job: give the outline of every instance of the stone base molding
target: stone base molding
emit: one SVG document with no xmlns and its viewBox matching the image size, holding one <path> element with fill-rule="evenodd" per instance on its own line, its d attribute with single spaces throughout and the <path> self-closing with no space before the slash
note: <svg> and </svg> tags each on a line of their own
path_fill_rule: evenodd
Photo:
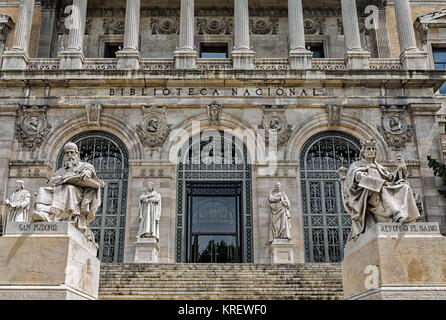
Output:
<svg viewBox="0 0 446 320">
<path fill-rule="evenodd" d="M 28 54 L 26 51 L 22 50 L 16 50 L 12 50 L 3 52 L 3 56 L 2 67 L 3 70 L 25 70 L 28 68 L 29 58 Z"/>
<path fill-rule="evenodd" d="M 274 239 L 270 244 L 270 249 L 269 249 L 271 260 L 271 264 L 294 264 L 294 255 L 293 251 L 296 245 L 290 240 L 286 239 Z"/>
<path fill-rule="evenodd" d="M 390 223 L 378 223 L 363 233 L 355 240 L 349 240 L 344 249 L 344 259 L 342 263 L 342 277 L 345 299 L 357 300 L 364 299 L 378 300 L 421 299 L 446 299 L 446 245 L 446 238 L 442 236 L 437 222 L 419 222 L 410 224 Z"/>
<path fill-rule="evenodd" d="M 74 50 L 68 50 L 57 53 L 60 60 L 59 69 L 74 70 L 79 69 L 83 69 L 83 67 L 85 63 L 85 58 L 83 52 Z"/>
<path fill-rule="evenodd" d="M 311 69 L 312 67 L 312 58 L 313 54 L 311 51 L 305 50 L 293 50 L 295 51 L 290 51 L 289 56 L 290 69 L 294 70 L 305 69 Z"/>
<path fill-rule="evenodd" d="M 134 263 L 158 263 L 159 259 L 159 252 L 160 248 L 155 238 L 138 238 L 135 244 L 136 249 L 135 254 L 135 258 Z"/>
<path fill-rule="evenodd" d="M 428 56 L 426 52 L 422 51 L 404 51 L 400 56 L 401 62 L 404 69 L 409 70 L 425 70 L 430 69 L 428 60 Z"/>
<path fill-rule="evenodd" d="M 178 50 L 173 53 L 175 58 L 175 69 L 183 70 L 187 70 L 196 69 L 197 67 L 196 60 L 197 62 L 197 53 L 196 51 L 184 50 Z"/>
<path fill-rule="evenodd" d="M 254 65 L 255 52 L 251 50 L 236 50 L 231 53 L 232 55 L 233 65 L 233 69 L 238 70 L 252 70 L 255 68 Z"/>
<path fill-rule="evenodd" d="M 370 61 L 371 53 L 367 51 L 347 51 L 345 55 L 346 64 L 346 68 L 352 70 L 360 70 L 369 69 L 370 65 Z"/>
<path fill-rule="evenodd" d="M 117 62 L 117 67 L 118 69 L 129 70 L 139 69 L 140 55 L 141 54 L 137 51 L 131 50 L 124 50 L 116 52 Z"/>
<path fill-rule="evenodd" d="M 7 225 L 5 235 L 0 238 L 0 299 L 49 300 L 98 300 L 100 261 L 96 258 L 97 250 L 96 246 L 87 240 L 84 235 L 68 222 L 40 223 L 11 223 Z"/>
</svg>

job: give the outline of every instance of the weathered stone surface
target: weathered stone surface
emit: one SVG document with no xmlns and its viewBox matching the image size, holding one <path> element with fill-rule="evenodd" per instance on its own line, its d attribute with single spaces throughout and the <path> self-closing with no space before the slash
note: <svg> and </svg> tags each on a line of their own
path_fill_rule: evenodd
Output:
<svg viewBox="0 0 446 320">
<path fill-rule="evenodd" d="M 6 234 L 0 238 L 0 299 L 98 299 L 99 273 L 100 263 L 96 256 L 97 248 L 90 242 L 75 228 L 67 222 L 41 223 L 16 223 L 12 222 L 7 225 Z"/>
<path fill-rule="evenodd" d="M 344 250 L 344 259 L 342 263 L 342 273 L 344 292 L 344 298 L 350 299 L 446 299 L 446 238 L 439 233 L 439 227 L 437 223 L 420 223 L 407 224 L 385 223 L 379 223 L 364 233 L 355 241 L 349 241 Z"/>
</svg>

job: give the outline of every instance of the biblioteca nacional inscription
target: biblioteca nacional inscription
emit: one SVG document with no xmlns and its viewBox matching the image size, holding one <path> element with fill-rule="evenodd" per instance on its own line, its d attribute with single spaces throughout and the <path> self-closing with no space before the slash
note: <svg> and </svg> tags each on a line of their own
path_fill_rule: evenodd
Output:
<svg viewBox="0 0 446 320">
<path fill-rule="evenodd" d="M 326 95 L 325 88 L 286 88 L 278 87 L 256 88 L 174 88 L 169 88 L 165 87 L 163 88 L 109 88 L 109 96 L 152 96 L 156 97 L 165 96 L 211 96 L 215 97 L 220 96 L 255 97 L 295 97 L 318 96 L 322 96 Z"/>
</svg>

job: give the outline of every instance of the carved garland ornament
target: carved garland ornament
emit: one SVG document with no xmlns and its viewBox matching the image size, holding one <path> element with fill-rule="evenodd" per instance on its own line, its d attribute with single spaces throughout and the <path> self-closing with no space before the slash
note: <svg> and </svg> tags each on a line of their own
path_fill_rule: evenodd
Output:
<svg viewBox="0 0 446 320">
<path fill-rule="evenodd" d="M 284 146 L 288 141 L 291 135 L 292 131 L 292 125 L 288 124 L 285 114 L 286 106 L 264 106 L 264 113 L 261 128 L 265 129 L 265 142 L 268 146 L 270 142 L 270 138 L 275 140 L 278 146 Z"/>
<path fill-rule="evenodd" d="M 250 32 L 253 34 L 257 34 L 261 35 L 268 34 L 277 34 L 278 32 L 279 27 L 278 18 L 276 17 L 271 17 L 269 18 L 251 18 L 250 21 Z"/>
<path fill-rule="evenodd" d="M 23 150 L 28 151 L 34 151 L 39 149 L 51 129 L 51 125 L 47 121 L 47 117 L 46 115 L 48 106 L 39 106 L 35 105 L 31 106 L 20 105 L 17 113 L 16 132 L 17 138 Z"/>
<path fill-rule="evenodd" d="M 414 127 L 408 124 L 406 113 L 404 109 L 403 111 L 397 110 L 387 110 L 382 106 L 382 125 L 378 127 L 379 132 L 382 134 L 386 141 L 388 146 L 391 150 L 398 151 L 403 151 L 406 147 L 406 143 L 410 141 L 414 135 Z"/>
<path fill-rule="evenodd" d="M 103 21 L 103 26 L 104 34 L 107 35 L 111 34 L 116 35 L 120 35 L 124 34 L 125 28 L 125 20 L 105 19 Z"/>
<path fill-rule="evenodd" d="M 152 148 L 157 148 L 162 147 L 167 138 L 170 133 L 171 129 L 171 125 L 167 125 L 167 117 L 166 106 L 160 106 L 152 105 L 148 109 L 145 105 L 142 108 L 144 115 L 142 119 L 141 124 L 136 126 L 136 131 L 142 143 L 145 147 Z"/>
<path fill-rule="evenodd" d="M 197 18 L 197 26 L 198 34 L 209 34 L 214 35 L 227 34 L 231 34 L 233 30 L 233 19 L 228 17 L 216 18 L 212 17 L 208 18 L 207 16 L 203 18 Z"/>
</svg>

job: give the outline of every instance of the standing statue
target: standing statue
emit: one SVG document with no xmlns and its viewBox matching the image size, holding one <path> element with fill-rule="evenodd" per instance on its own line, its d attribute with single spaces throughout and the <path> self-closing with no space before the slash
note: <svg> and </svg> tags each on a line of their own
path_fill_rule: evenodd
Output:
<svg viewBox="0 0 446 320">
<path fill-rule="evenodd" d="M 271 222 L 271 230 L 273 239 L 291 239 L 290 207 L 290 202 L 285 192 L 281 191 L 281 185 L 278 181 L 275 186 L 274 190 L 271 191 L 269 197 L 270 206 Z"/>
<path fill-rule="evenodd" d="M 5 227 L 8 222 L 29 222 L 29 213 L 30 203 L 31 197 L 30 192 L 24 189 L 24 181 L 20 180 L 16 180 L 16 190 L 10 194 L 9 198 L 5 202 L 6 206 L 10 208 L 4 223 Z"/>
<path fill-rule="evenodd" d="M 139 205 L 139 224 L 140 222 L 137 238 L 156 238 L 159 242 L 159 222 L 161 215 L 161 195 L 154 190 L 154 183 L 149 183 L 147 190 L 140 196 Z"/>
<path fill-rule="evenodd" d="M 404 160 L 400 157 L 396 158 L 397 169 L 393 173 L 376 161 L 376 141 L 372 139 L 369 141 L 361 141 L 362 148 L 360 154 L 360 160 L 352 163 L 348 169 L 342 167 L 338 171 L 342 187 L 342 196 L 345 209 L 352 216 L 352 227 L 349 239 L 355 239 L 362 233 L 378 222 L 403 222 L 407 223 L 416 221 L 420 216 L 416 201 L 413 195 L 412 190 L 407 181 L 408 171 Z"/>
<path fill-rule="evenodd" d="M 69 142 L 64 147 L 64 166 L 55 173 L 47 182 L 53 187 L 43 187 L 39 188 L 35 205 L 35 210 L 32 215 L 32 221 L 39 221 L 55 222 L 60 221 L 69 221 L 80 231 L 85 234 L 88 240 L 94 242 L 93 232 L 86 226 L 95 219 L 95 214 L 101 202 L 100 190 L 104 186 L 104 182 L 97 177 L 93 165 L 80 161 L 80 157 L 78 148 L 76 144 Z"/>
</svg>

